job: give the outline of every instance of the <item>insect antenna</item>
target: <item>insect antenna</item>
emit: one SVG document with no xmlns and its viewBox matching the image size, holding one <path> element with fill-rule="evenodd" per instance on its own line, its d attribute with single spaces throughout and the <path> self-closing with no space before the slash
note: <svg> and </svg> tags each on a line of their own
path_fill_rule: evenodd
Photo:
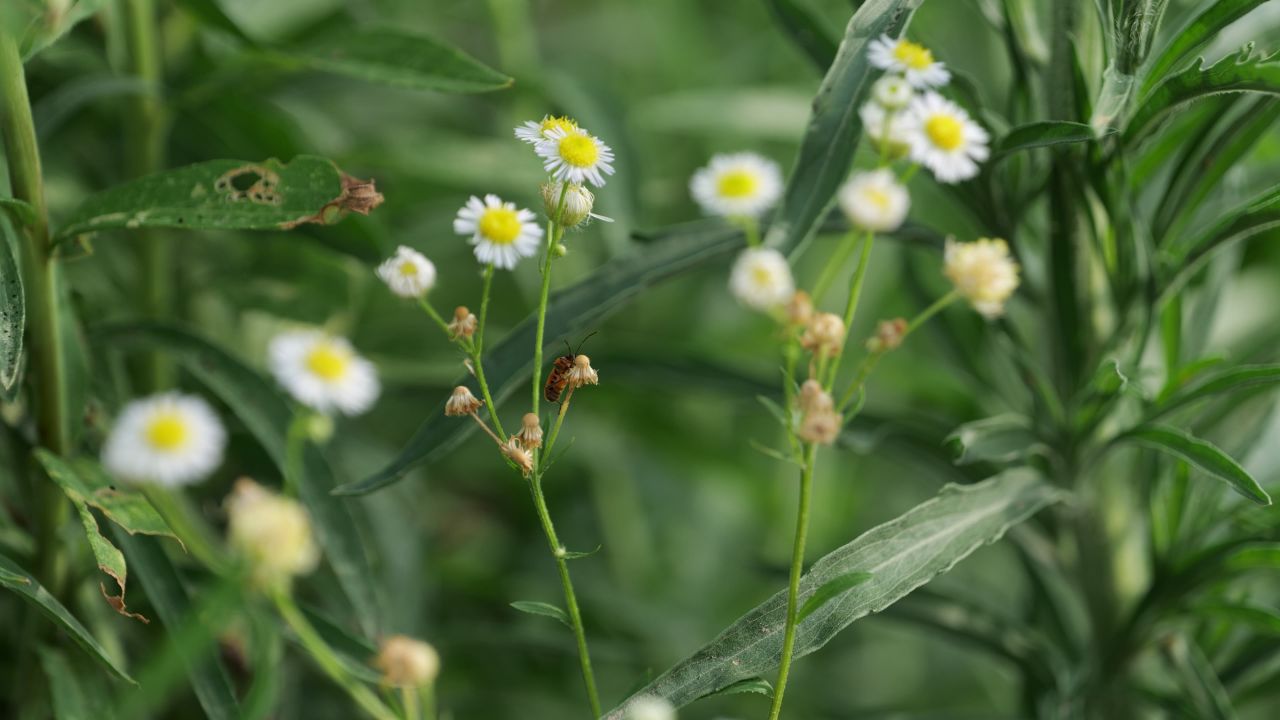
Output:
<svg viewBox="0 0 1280 720">
<path fill-rule="evenodd" d="M 580 353 L 580 351 L 585 342 L 593 336 L 599 332 L 597 331 L 592 331 L 581 340 L 579 345 L 577 349 L 573 354 L 575 356 Z"/>
</svg>

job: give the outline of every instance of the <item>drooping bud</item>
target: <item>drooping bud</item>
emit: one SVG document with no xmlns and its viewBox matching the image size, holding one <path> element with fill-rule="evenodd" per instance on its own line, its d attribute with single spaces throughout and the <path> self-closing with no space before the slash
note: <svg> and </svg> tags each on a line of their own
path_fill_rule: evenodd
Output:
<svg viewBox="0 0 1280 720">
<path fill-rule="evenodd" d="M 317 566 L 320 556 L 320 551 L 314 540 L 309 517 L 305 509 L 296 501 L 269 491 L 251 480 L 243 478 L 238 480 L 226 504 L 229 519 L 228 536 L 231 546 L 241 553 L 249 563 L 251 575 L 255 583 L 264 586 L 276 586 L 286 583 L 294 576 L 308 573 Z"/>
<path fill-rule="evenodd" d="M 501 450 L 502 454 L 518 466 L 523 474 L 527 477 L 532 473 L 533 467 L 532 455 L 524 448 L 518 436 L 511 436 L 505 444 L 501 446 Z"/>
<path fill-rule="evenodd" d="M 841 353 L 845 341 L 846 331 L 842 318 L 832 313 L 817 313 L 813 317 L 801 339 L 802 346 L 817 356 L 824 357 L 834 357 Z"/>
<path fill-rule="evenodd" d="M 478 321 L 475 315 L 471 313 L 466 306 L 459 306 L 455 308 L 453 319 L 447 326 L 451 339 L 465 338 L 469 338 L 473 336 L 476 330 Z"/>
<path fill-rule="evenodd" d="M 878 323 L 875 333 L 866 343 L 866 347 L 869 352 L 876 353 L 886 352 L 898 348 L 903 342 L 908 326 L 907 320 L 901 318 L 896 318 L 889 320 L 883 320 Z"/>
<path fill-rule="evenodd" d="M 446 416 L 466 416 L 475 412 L 483 405 L 466 386 L 461 385 L 456 387 L 446 403 L 445 410 Z"/>
<path fill-rule="evenodd" d="M 582 185 L 557 181 L 542 183 L 541 190 L 547 216 L 566 228 L 577 227 L 590 217 L 594 203 L 594 194 Z M 559 220 L 555 220 L 558 208 L 560 212 Z M 561 197 L 563 192 L 563 202 Z"/>
<path fill-rule="evenodd" d="M 598 373 L 591 365 L 589 357 L 582 354 L 577 354 L 574 358 L 574 364 L 567 374 L 568 387 L 573 388 L 577 388 L 586 385 L 598 385 Z"/>
<path fill-rule="evenodd" d="M 522 419 L 522 429 L 517 435 L 522 446 L 527 450 L 532 450 L 542 446 L 543 434 L 538 415 L 534 413 L 526 413 Z"/>
<path fill-rule="evenodd" d="M 441 663 L 437 651 L 429 644 L 404 635 L 392 635 L 383 640 L 373 664 L 382 674 L 382 681 L 387 685 L 395 687 L 417 688 L 431 685 L 438 675 Z"/>
</svg>

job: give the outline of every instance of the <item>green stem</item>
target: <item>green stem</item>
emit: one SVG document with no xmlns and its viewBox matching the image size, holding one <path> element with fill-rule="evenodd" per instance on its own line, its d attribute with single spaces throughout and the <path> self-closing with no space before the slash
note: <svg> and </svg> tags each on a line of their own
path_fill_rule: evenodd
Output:
<svg viewBox="0 0 1280 720">
<path fill-rule="evenodd" d="M 530 482 L 530 487 L 537 513 L 559 572 L 572 629 L 576 639 L 582 675 L 592 712 L 592 718 L 598 718 L 601 714 L 601 708 L 590 658 L 581 616 L 569 571 L 564 548 L 559 541 L 542 490 L 540 473 L 534 473 Z"/>
<path fill-rule="evenodd" d="M 505 441 L 507 436 L 502 426 L 484 374 L 483 361 L 484 333 L 487 322 L 488 307 L 490 299 L 492 282 L 495 270 L 493 264 L 489 264 L 485 270 L 483 278 L 481 309 L 479 320 L 471 352 L 472 364 L 476 378 L 489 414 L 500 438 Z"/>
<path fill-rule="evenodd" d="M 860 258 L 852 281 L 843 319 L 844 326 L 847 334 L 851 332 L 851 325 L 857 310 L 874 242 L 874 233 L 867 231 L 864 236 Z M 830 390 L 838 374 L 841 362 L 845 353 L 842 351 L 831 365 L 829 374 L 823 382 L 824 389 Z"/>
<path fill-rule="evenodd" d="M 856 394 L 860 390 L 880 359 L 888 350 L 880 350 L 867 354 L 860 363 L 854 378 L 843 395 L 837 406 L 842 413 L 849 406 Z M 909 336 L 926 322 L 959 298 L 958 292 L 953 291 L 938 299 L 910 321 L 904 330 L 900 341 L 904 343 Z"/>
<path fill-rule="evenodd" d="M 423 703 L 424 716 L 425 720 L 437 720 L 438 716 L 434 684 L 429 684 L 422 688 L 421 692 Z"/>
<path fill-rule="evenodd" d="M 817 444 L 810 444 L 806 456 L 800 479 L 800 492 L 791 565 L 783 646 L 778 675 L 774 689 L 774 697 L 769 720 L 777 720 L 780 716 L 783 699 L 793 657 L 797 620 L 799 587 L 802 574 L 811 500 L 811 489 L 816 457 Z"/>
<path fill-rule="evenodd" d="M 402 702 L 407 720 L 421 720 L 421 711 L 419 701 L 419 692 L 417 688 L 413 687 L 401 687 Z"/>
<path fill-rule="evenodd" d="M 284 465 L 283 470 L 283 484 L 285 494 L 291 497 L 296 497 L 300 488 L 303 469 L 303 462 L 308 435 L 307 428 L 310 417 L 307 411 L 296 412 L 287 430 Z"/>
<path fill-rule="evenodd" d="M 367 687 L 347 673 L 337 655 L 304 616 L 285 589 L 272 592 L 272 598 L 281 616 L 319 667 L 328 677 L 345 690 L 362 710 L 375 720 L 397 720 L 396 715 Z"/>
<path fill-rule="evenodd" d="M 820 304 L 822 299 L 858 244 L 859 236 L 856 230 L 850 230 L 841 240 L 834 253 L 828 258 L 818 279 L 814 286 L 812 297 L 814 304 Z"/>
<path fill-rule="evenodd" d="M 532 383 L 532 413 L 538 415 L 541 396 L 542 365 L 546 312 L 548 303 L 551 274 L 551 267 L 554 256 L 555 245 L 559 238 L 559 226 L 557 221 L 562 214 L 566 195 L 567 183 L 561 185 L 555 217 L 548 219 L 547 235 L 537 318 L 534 354 L 534 369 Z"/>
<path fill-rule="evenodd" d="M 436 310 L 425 296 L 418 298 L 419 305 L 427 314 L 440 328 L 444 334 L 452 339 L 448 324 Z"/>
<path fill-rule="evenodd" d="M 575 388 L 571 386 L 567 390 L 561 402 L 556 419 L 547 437 L 543 450 L 543 460 L 549 459 L 553 447 L 559 434 L 561 428 L 569 407 L 573 393 Z"/>
</svg>

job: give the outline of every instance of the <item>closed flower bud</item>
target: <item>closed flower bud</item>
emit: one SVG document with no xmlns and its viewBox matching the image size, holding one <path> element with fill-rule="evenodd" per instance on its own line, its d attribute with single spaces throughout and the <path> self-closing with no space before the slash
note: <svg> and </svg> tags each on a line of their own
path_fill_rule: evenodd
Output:
<svg viewBox="0 0 1280 720">
<path fill-rule="evenodd" d="M 866 343 L 867 350 L 874 353 L 885 352 L 895 349 L 903 343 L 908 326 L 907 321 L 901 317 L 889 320 L 885 320 L 878 323 L 875 334 Z"/>
<path fill-rule="evenodd" d="M 557 181 L 544 183 L 541 187 L 542 195 L 547 216 L 566 228 L 572 228 L 581 224 L 591 216 L 594 202 L 594 194 L 582 185 Z M 556 212 L 559 207 L 561 215 L 556 219 Z M 560 199 L 563 192 L 563 200 Z"/>
<path fill-rule="evenodd" d="M 827 445 L 832 444 L 838 436 L 843 423 L 843 416 L 829 408 L 819 409 L 804 414 L 797 434 L 803 442 Z"/>
<path fill-rule="evenodd" d="M 523 416 L 522 423 L 522 428 L 517 437 L 524 448 L 531 451 L 542 446 L 543 432 L 540 426 L 539 417 L 534 413 L 527 413 Z"/>
<path fill-rule="evenodd" d="M 462 416 L 469 415 L 477 411 L 482 404 L 467 387 L 461 385 L 456 387 L 446 404 L 445 411 L 446 416 Z"/>
<path fill-rule="evenodd" d="M 418 688 L 431 685 L 438 675 L 441 663 L 437 651 L 429 644 L 404 635 L 392 635 L 383 640 L 373 664 L 382 674 L 382 681 L 387 685 L 395 687 Z"/>
<path fill-rule="evenodd" d="M 801 387 L 799 399 L 799 406 L 803 414 L 810 414 L 816 412 L 830 412 L 834 406 L 834 402 L 830 394 L 825 391 L 817 380 L 811 378 L 805 381 Z"/>
<path fill-rule="evenodd" d="M 984 317 L 995 318 L 1003 314 L 1004 304 L 1019 286 L 1019 266 L 1011 257 L 1007 243 L 1001 239 L 983 238 L 971 243 L 958 243 L 948 238 L 945 249 L 944 274 L 953 284 L 958 294 L 963 297 Z"/>
<path fill-rule="evenodd" d="M 263 586 L 275 586 L 286 583 L 294 576 L 311 572 L 318 563 L 321 554 L 314 540 L 308 514 L 298 502 L 267 490 L 246 478 L 238 480 L 226 504 L 229 519 L 228 532 L 229 543 L 248 561 L 253 582 Z"/>
<path fill-rule="evenodd" d="M 477 319 L 475 315 L 471 313 L 467 307 L 463 306 L 459 306 L 455 308 L 453 320 L 447 326 L 451 339 L 466 338 L 470 338 L 475 333 L 477 326 Z"/>
<path fill-rule="evenodd" d="M 796 290 L 786 307 L 788 322 L 795 327 L 806 327 L 812 319 L 814 311 L 814 306 L 810 295 L 802 290 Z"/>
<path fill-rule="evenodd" d="M 803 347 L 818 356 L 827 357 L 833 357 L 839 355 L 845 342 L 846 331 L 843 321 L 839 316 L 832 313 L 817 313 L 812 319 L 801 339 L 801 343 Z"/>
<path fill-rule="evenodd" d="M 531 454 L 523 447 L 519 436 L 511 436 L 505 444 L 501 446 L 501 453 L 518 466 L 524 475 L 527 476 L 531 474 L 533 469 L 533 463 Z"/>
<path fill-rule="evenodd" d="M 598 372 L 591 366 L 589 357 L 582 354 L 577 354 L 574 358 L 574 364 L 567 374 L 568 387 L 575 388 L 587 385 L 598 385 Z"/>
</svg>

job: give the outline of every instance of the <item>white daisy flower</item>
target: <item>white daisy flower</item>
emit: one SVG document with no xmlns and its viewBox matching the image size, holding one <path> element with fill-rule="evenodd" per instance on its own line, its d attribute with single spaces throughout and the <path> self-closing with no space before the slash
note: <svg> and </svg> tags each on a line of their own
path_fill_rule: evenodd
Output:
<svg viewBox="0 0 1280 720">
<path fill-rule="evenodd" d="M 225 429 L 211 407 L 202 398 L 170 392 L 132 401 L 123 408 L 104 444 L 101 458 L 104 468 L 121 481 L 151 483 L 164 486 L 182 486 L 201 481 L 221 464 L 226 441 Z"/>
<path fill-rule="evenodd" d="M 877 150 L 891 160 L 905 156 L 911 150 L 911 134 L 903 111 L 890 111 L 875 102 L 868 102 L 860 108 L 859 113 L 865 133 L 875 145 Z"/>
<path fill-rule="evenodd" d="M 782 174 L 776 162 L 751 152 L 714 155 L 706 166 L 695 172 L 690 181 L 690 193 L 706 214 L 730 217 L 758 217 L 775 204 L 781 195 L 783 188 Z"/>
<path fill-rule="evenodd" d="M 1007 243 L 1001 239 L 982 238 L 972 243 L 958 243 L 951 239 L 947 239 L 944 258 L 944 274 L 953 284 L 958 294 L 965 298 L 979 313 L 988 318 L 995 318 L 1002 315 L 1005 303 L 1019 285 L 1019 265 L 1012 259 Z"/>
<path fill-rule="evenodd" d="M 434 264 L 419 252 L 403 245 L 397 248 L 395 254 L 380 264 L 376 271 L 379 278 L 385 282 L 395 295 L 406 298 L 419 298 L 425 295 L 435 284 L 437 273 Z"/>
<path fill-rule="evenodd" d="M 983 128 L 973 121 L 961 107 L 935 93 L 929 93 L 914 100 L 906 113 L 905 122 L 910 138 L 912 159 L 930 169 L 939 182 L 954 183 L 968 179 L 978 174 L 978 163 L 987 159 L 989 135 Z"/>
<path fill-rule="evenodd" d="M 939 87 L 948 83 L 951 75 L 944 67 L 944 63 L 935 60 L 931 52 L 923 46 L 905 39 L 895 39 L 886 34 L 871 41 L 868 47 L 868 58 L 875 67 L 903 75 L 909 84 L 916 88 Z"/>
<path fill-rule="evenodd" d="M 300 403 L 323 414 L 337 411 L 349 416 L 361 414 L 371 407 L 379 395 L 380 387 L 374 366 L 356 353 L 345 338 L 331 336 L 319 330 L 295 330 L 279 333 L 269 342 L 268 359 L 270 368 L 279 383 Z"/>
<path fill-rule="evenodd" d="M 744 251 L 735 262 L 730 275 L 730 289 L 738 300 L 749 307 L 767 311 L 782 307 L 790 301 L 795 291 L 794 282 L 787 260 L 779 251 L 769 248 L 751 248 Z"/>
<path fill-rule="evenodd" d="M 579 130 L 577 123 L 572 119 L 565 116 L 553 116 L 547 115 L 540 121 L 527 121 L 520 126 L 514 129 L 515 137 L 527 143 L 535 145 L 540 142 L 548 139 L 550 131 L 558 129 L 570 132 Z"/>
<path fill-rule="evenodd" d="M 487 194 L 483 201 L 473 195 L 458 212 L 453 224 L 455 233 L 470 236 L 469 243 L 475 246 L 474 255 L 483 264 L 491 264 L 500 269 L 513 269 L 521 258 L 536 255 L 544 231 L 537 224 L 535 213 L 527 209 L 517 209 L 514 203 L 504 202 L 496 195 Z"/>
<path fill-rule="evenodd" d="M 874 232 L 887 232 L 895 230 L 902 224 L 910 206 L 910 197 L 906 189 L 897 180 L 893 172 L 886 168 L 873 171 L 854 174 L 838 193 L 837 199 L 842 210 L 854 226 L 862 230 Z"/>
<path fill-rule="evenodd" d="M 884 108 L 892 110 L 900 110 L 906 108 L 915 95 L 912 85 L 902 77 L 895 75 L 884 75 L 875 82 L 872 87 L 872 97 L 875 102 Z"/>
<path fill-rule="evenodd" d="M 611 175 L 614 171 L 612 164 L 614 158 L 613 151 L 599 139 L 580 129 L 569 130 L 558 127 L 548 130 L 546 139 L 540 141 L 535 147 L 537 154 L 543 158 L 545 169 L 557 180 L 578 184 L 589 182 L 599 188 L 606 184 L 603 175 Z"/>
</svg>

